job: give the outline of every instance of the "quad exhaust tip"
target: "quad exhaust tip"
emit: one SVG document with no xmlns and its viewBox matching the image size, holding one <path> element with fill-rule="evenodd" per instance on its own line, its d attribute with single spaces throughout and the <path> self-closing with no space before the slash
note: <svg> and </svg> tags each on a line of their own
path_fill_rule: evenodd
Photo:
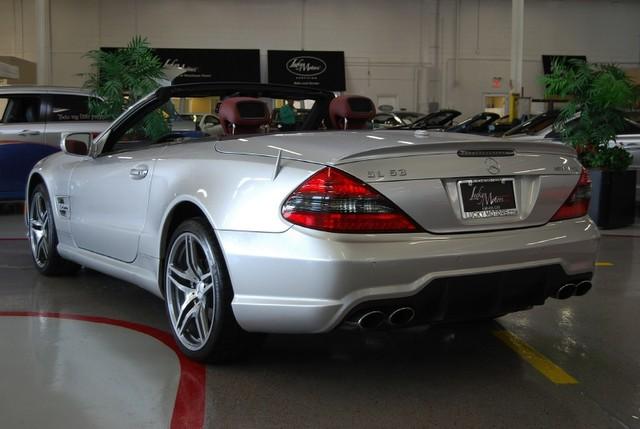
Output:
<svg viewBox="0 0 640 429">
<path fill-rule="evenodd" d="M 564 300 L 569 298 L 575 294 L 576 290 L 576 285 L 572 283 L 569 283 L 564 285 L 559 288 L 558 289 L 553 296 L 554 298 Z"/>
<path fill-rule="evenodd" d="M 356 323 L 363 330 L 379 328 L 385 321 L 387 317 L 382 311 L 375 310 L 366 313 L 359 318 Z"/>
<path fill-rule="evenodd" d="M 592 287 L 592 282 L 588 280 L 584 280 L 576 284 L 570 283 L 564 285 L 557 289 L 557 290 L 552 296 L 557 299 L 562 299 L 562 300 L 570 298 L 572 296 L 582 296 L 588 293 Z"/>
<path fill-rule="evenodd" d="M 369 311 L 363 314 L 356 322 L 356 324 L 360 329 L 365 330 L 376 329 L 382 327 L 385 323 L 393 327 L 399 327 L 407 325 L 414 319 L 415 315 L 414 309 L 410 307 L 400 307 L 392 311 L 388 316 L 385 312 L 378 310 Z"/>
<path fill-rule="evenodd" d="M 402 307 L 397 309 L 390 314 L 388 318 L 388 323 L 392 326 L 401 326 L 405 325 L 409 323 L 413 320 L 415 316 L 415 312 L 412 308 L 408 307 Z"/>
<path fill-rule="evenodd" d="M 579 283 L 576 286 L 575 296 L 582 296 L 589 292 L 592 287 L 592 285 L 591 281 L 586 280 Z"/>
</svg>

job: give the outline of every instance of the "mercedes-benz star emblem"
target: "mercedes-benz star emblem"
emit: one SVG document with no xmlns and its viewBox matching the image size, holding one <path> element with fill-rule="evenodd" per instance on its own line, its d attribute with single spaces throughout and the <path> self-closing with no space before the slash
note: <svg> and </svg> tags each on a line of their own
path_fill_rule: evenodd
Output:
<svg viewBox="0 0 640 429">
<path fill-rule="evenodd" d="M 500 173 L 501 169 L 500 168 L 500 164 L 493 158 L 486 158 L 485 160 L 485 164 L 487 168 L 488 173 L 492 175 L 496 175 Z"/>
</svg>

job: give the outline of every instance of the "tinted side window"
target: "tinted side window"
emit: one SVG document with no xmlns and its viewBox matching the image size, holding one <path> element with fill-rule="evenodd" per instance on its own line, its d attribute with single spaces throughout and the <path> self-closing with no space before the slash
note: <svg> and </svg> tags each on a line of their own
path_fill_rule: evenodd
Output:
<svg viewBox="0 0 640 429">
<path fill-rule="evenodd" d="M 89 114 L 88 105 L 88 97 L 84 96 L 52 94 L 51 97 L 51 110 L 49 114 L 48 121 L 54 122 L 63 121 L 83 121 L 100 120 L 100 118 L 93 117 Z"/>
<path fill-rule="evenodd" d="M 36 96 L 18 95 L 13 95 L 9 96 L 0 96 L 0 103 L 1 123 L 27 123 L 40 122 L 40 108 L 41 102 L 40 98 Z"/>
</svg>

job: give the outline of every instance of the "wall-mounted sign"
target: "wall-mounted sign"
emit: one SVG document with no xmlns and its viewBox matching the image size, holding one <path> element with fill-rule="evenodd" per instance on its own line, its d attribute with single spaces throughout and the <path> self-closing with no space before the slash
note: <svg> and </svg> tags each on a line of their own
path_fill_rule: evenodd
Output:
<svg viewBox="0 0 640 429">
<path fill-rule="evenodd" d="M 268 50 L 268 81 L 271 83 L 308 86 L 334 91 L 342 91 L 346 90 L 345 79 L 344 51 L 294 51 Z"/>
<path fill-rule="evenodd" d="M 182 68 L 187 71 L 176 78 L 172 83 L 219 82 L 227 81 L 246 82 L 260 82 L 260 53 L 258 49 L 180 49 L 158 48 L 154 50 L 165 66 Z M 118 48 L 100 48 L 105 51 L 112 51 Z"/>
</svg>

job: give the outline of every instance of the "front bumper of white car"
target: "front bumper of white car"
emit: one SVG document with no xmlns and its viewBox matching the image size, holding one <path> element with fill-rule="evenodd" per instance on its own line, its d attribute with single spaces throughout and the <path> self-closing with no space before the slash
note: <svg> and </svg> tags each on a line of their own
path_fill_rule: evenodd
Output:
<svg viewBox="0 0 640 429">
<path fill-rule="evenodd" d="M 415 323 L 428 323 L 494 315 L 526 308 L 543 302 L 556 289 L 569 281 L 589 280 L 592 274 L 598 245 L 599 233 L 594 223 L 585 217 L 526 229 L 450 235 L 412 234 L 366 235 L 331 234 L 294 227 L 283 233 L 268 233 L 217 231 L 224 252 L 234 291 L 233 310 L 239 324 L 247 331 L 277 333 L 317 333 L 330 331 L 371 308 L 386 310 L 408 305 L 415 310 Z"/>
</svg>

